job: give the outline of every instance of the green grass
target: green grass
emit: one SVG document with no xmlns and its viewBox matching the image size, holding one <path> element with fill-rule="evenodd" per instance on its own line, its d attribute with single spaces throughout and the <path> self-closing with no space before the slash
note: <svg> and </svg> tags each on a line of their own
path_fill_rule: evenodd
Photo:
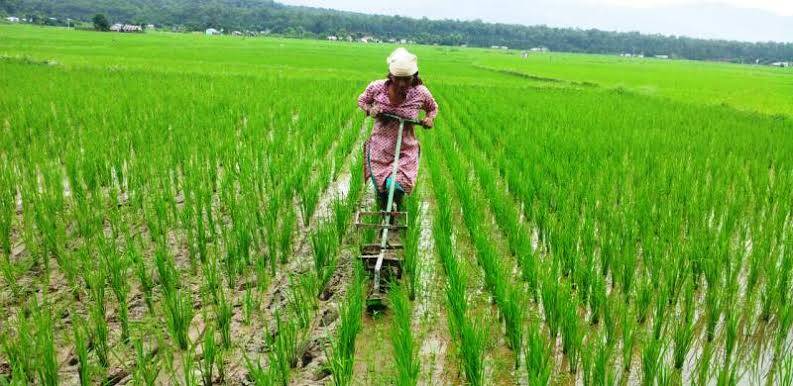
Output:
<svg viewBox="0 0 793 386">
<path fill-rule="evenodd" d="M 524 60 L 514 53 L 509 55 L 490 55 L 479 60 L 476 64 L 488 68 L 513 71 L 527 75 L 560 80 L 564 82 L 585 82 L 612 89 L 622 89 L 648 96 L 667 98 L 689 103 L 723 105 L 746 111 L 758 111 L 769 114 L 793 115 L 793 103 L 786 96 L 790 87 L 793 70 L 760 65 L 741 65 L 737 64 L 648 58 L 626 58 L 615 56 L 556 53 L 533 54 Z"/>
</svg>

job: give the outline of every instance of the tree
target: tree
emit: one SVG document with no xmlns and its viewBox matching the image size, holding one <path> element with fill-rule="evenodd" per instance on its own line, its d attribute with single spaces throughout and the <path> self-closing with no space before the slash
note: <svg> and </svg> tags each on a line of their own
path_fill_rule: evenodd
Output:
<svg viewBox="0 0 793 386">
<path fill-rule="evenodd" d="M 94 29 L 98 31 L 109 31 L 110 27 L 109 21 L 108 21 L 107 17 L 103 14 L 96 14 L 92 19 L 94 25 Z"/>
</svg>

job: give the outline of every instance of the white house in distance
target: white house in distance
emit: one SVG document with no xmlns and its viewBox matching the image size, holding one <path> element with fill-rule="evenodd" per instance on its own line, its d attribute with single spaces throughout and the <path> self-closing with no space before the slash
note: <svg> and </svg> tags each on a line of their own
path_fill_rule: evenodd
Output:
<svg viewBox="0 0 793 386">
<path fill-rule="evenodd" d="M 780 67 L 789 67 L 793 65 L 793 63 L 789 62 L 774 62 L 770 64 L 771 66 Z"/>
<path fill-rule="evenodd" d="M 332 41 L 337 41 L 338 39 L 338 37 L 333 35 L 329 35 L 331 36 L 327 36 L 327 40 Z"/>
<path fill-rule="evenodd" d="M 141 26 L 128 24 L 124 24 L 116 23 L 117 24 L 113 24 L 110 28 L 110 31 L 117 32 L 125 32 L 129 33 L 134 32 L 143 32 L 143 28 Z"/>
<path fill-rule="evenodd" d="M 15 23 L 17 23 L 21 20 L 17 17 L 13 16 L 10 16 L 5 18 L 8 22 Z"/>
<path fill-rule="evenodd" d="M 669 59 L 669 56 L 664 54 L 659 54 L 661 55 L 655 55 L 655 58 L 660 59 Z"/>
<path fill-rule="evenodd" d="M 205 35 L 220 35 L 221 33 L 217 29 L 211 28 L 209 28 L 205 30 Z"/>
</svg>

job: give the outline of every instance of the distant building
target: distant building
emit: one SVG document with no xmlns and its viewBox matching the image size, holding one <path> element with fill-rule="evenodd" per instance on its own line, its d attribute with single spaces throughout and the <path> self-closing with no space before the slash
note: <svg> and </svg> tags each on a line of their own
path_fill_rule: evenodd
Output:
<svg viewBox="0 0 793 386">
<path fill-rule="evenodd" d="M 792 65 L 791 62 L 774 62 L 770 64 L 771 66 L 780 67 L 789 67 Z"/>
<path fill-rule="evenodd" d="M 117 24 L 113 24 L 110 28 L 110 31 L 115 32 L 133 33 L 136 32 L 143 32 L 143 28 L 142 27 L 138 25 L 125 24 L 115 23 Z"/>
<path fill-rule="evenodd" d="M 662 54 L 660 55 L 655 55 L 655 58 L 662 59 L 669 59 L 669 56 L 667 55 Z"/>
<path fill-rule="evenodd" d="M 501 46 L 495 45 L 493 45 L 489 48 L 493 49 L 497 49 Z"/>
<path fill-rule="evenodd" d="M 220 35 L 221 33 L 217 29 L 211 28 L 209 28 L 205 30 L 205 35 Z"/>
<path fill-rule="evenodd" d="M 132 25 L 126 24 L 128 25 L 124 25 L 122 29 L 122 32 L 143 32 L 143 28 L 141 26 L 137 25 Z"/>
<path fill-rule="evenodd" d="M 547 47 L 541 46 L 537 47 L 534 47 L 529 50 L 531 52 L 547 52 L 549 51 Z"/>
<path fill-rule="evenodd" d="M 400 39 L 399 43 L 402 44 L 407 44 L 407 39 Z"/>
<path fill-rule="evenodd" d="M 148 29 L 152 30 L 156 28 L 154 24 L 147 24 L 146 27 L 146 29 Z"/>
<path fill-rule="evenodd" d="M 13 23 L 17 23 L 21 20 L 17 17 L 11 16 L 4 18 L 9 22 Z"/>
<path fill-rule="evenodd" d="M 327 36 L 327 40 L 332 41 L 337 41 L 338 39 L 338 37 L 333 35 L 329 36 Z"/>
<path fill-rule="evenodd" d="M 242 32 L 238 31 L 232 31 L 232 35 L 235 36 L 241 36 L 242 34 Z"/>
<path fill-rule="evenodd" d="M 370 36 L 365 36 L 361 38 L 360 37 L 360 42 L 367 43 L 373 42 L 377 42 L 377 41 L 374 37 Z"/>
</svg>

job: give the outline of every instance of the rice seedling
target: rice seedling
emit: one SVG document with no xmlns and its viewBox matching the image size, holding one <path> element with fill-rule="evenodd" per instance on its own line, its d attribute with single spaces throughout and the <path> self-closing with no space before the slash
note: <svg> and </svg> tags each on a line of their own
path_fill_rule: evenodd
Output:
<svg viewBox="0 0 793 386">
<path fill-rule="evenodd" d="M 185 385 L 196 385 L 197 383 L 195 379 L 194 368 L 195 370 L 195 354 L 191 348 L 183 351 L 181 356 L 182 362 L 182 369 L 183 381 Z"/>
<path fill-rule="evenodd" d="M 551 378 L 553 367 L 553 358 L 551 350 L 551 345 L 545 337 L 541 330 L 540 325 L 535 322 L 531 322 L 528 327 L 527 338 L 524 357 L 527 374 L 527 381 L 529 385 L 548 385 Z"/>
<path fill-rule="evenodd" d="M 135 349 L 135 365 L 133 373 L 133 379 L 139 384 L 143 384 L 148 386 L 155 385 L 160 372 L 160 368 L 158 365 L 158 359 L 155 354 L 147 351 L 142 341 L 138 339 L 133 340 L 133 345 Z"/>
<path fill-rule="evenodd" d="M 265 334 L 268 340 L 267 344 L 270 348 L 269 355 L 271 372 L 281 385 L 287 385 L 289 382 L 290 371 L 294 361 L 295 350 L 297 343 L 297 328 L 294 323 L 290 320 L 282 318 L 280 314 L 276 314 L 275 319 L 276 319 L 277 335 L 272 338 Z"/>
<path fill-rule="evenodd" d="M 294 210 L 287 208 L 281 222 L 280 237 L 280 241 L 279 245 L 280 249 L 281 263 L 284 264 L 287 262 L 288 258 L 292 251 L 293 233 L 296 223 L 297 218 Z"/>
<path fill-rule="evenodd" d="M 85 327 L 85 322 L 81 317 L 76 316 L 72 324 L 73 336 L 75 348 L 75 352 L 78 362 L 78 373 L 81 386 L 86 386 L 91 385 L 91 365 L 89 360 L 88 337 L 88 332 Z"/>
<path fill-rule="evenodd" d="M 710 364 L 713 357 L 714 351 L 714 345 L 710 342 L 706 342 L 702 347 L 702 352 L 697 362 L 696 375 L 698 384 L 703 385 L 708 384 L 710 377 L 711 372 L 710 369 Z"/>
<path fill-rule="evenodd" d="M 589 298 L 590 318 L 590 323 L 594 325 L 599 323 L 601 316 L 605 314 L 604 310 L 605 304 L 607 300 L 605 280 L 604 280 L 603 276 L 594 273 L 592 287 Z"/>
<path fill-rule="evenodd" d="M 221 344 L 224 349 L 230 348 L 232 344 L 231 333 L 231 320 L 233 312 L 232 306 L 228 301 L 227 296 L 225 291 L 221 289 L 218 292 L 218 297 L 215 309 L 215 318 L 217 325 L 217 330 L 219 331 L 221 338 Z"/>
<path fill-rule="evenodd" d="M 648 385 L 653 384 L 658 376 L 661 367 L 664 348 L 663 344 L 660 340 L 652 339 L 644 346 L 642 353 L 643 384 Z"/>
<path fill-rule="evenodd" d="M 35 346 L 35 352 L 37 356 L 36 370 L 38 377 L 38 384 L 52 386 L 59 384 L 58 365 L 59 367 L 55 346 L 55 342 L 52 317 L 49 308 L 42 307 L 34 302 L 33 306 L 37 309 L 34 316 L 36 325 Z"/>
<path fill-rule="evenodd" d="M 86 283 L 91 290 L 93 303 L 90 309 L 90 313 L 92 325 L 92 337 L 93 349 L 97 356 L 99 363 L 102 368 L 107 368 L 109 364 L 109 327 L 106 318 L 105 288 L 106 278 L 106 270 L 101 268 L 92 272 L 90 270 L 85 276 Z"/>
<path fill-rule="evenodd" d="M 136 245 L 128 243 L 130 246 L 128 250 L 130 255 L 130 258 L 134 265 L 134 269 L 148 310 L 151 315 L 154 311 L 153 295 L 154 283 L 150 272 Z"/>
<path fill-rule="evenodd" d="M 205 329 L 201 347 L 203 355 L 201 362 L 201 367 L 202 381 L 204 386 L 209 386 L 213 384 L 213 372 L 215 364 L 215 360 L 217 349 L 215 339 L 215 335 L 213 327 L 210 325 Z"/>
<path fill-rule="evenodd" d="M 193 302 L 189 293 L 178 290 L 165 295 L 165 310 L 167 326 L 172 338 L 179 349 L 183 351 L 188 349 L 190 344 L 188 333 L 189 328 L 194 315 L 193 310 Z"/>
<path fill-rule="evenodd" d="M 13 335 L 11 329 L 4 329 L 0 335 L 0 346 L 11 367 L 11 381 L 17 384 L 24 384 L 34 382 L 36 369 L 35 347 L 34 345 L 35 339 L 33 327 L 21 309 L 16 316 L 15 326 L 16 328 Z"/>
<path fill-rule="evenodd" d="M 418 360 L 418 348 L 411 329 L 411 313 L 412 309 L 407 291 L 395 283 L 390 289 L 389 300 L 390 298 L 390 305 L 393 310 L 393 326 L 390 333 L 391 342 L 395 360 L 397 372 L 394 382 L 397 385 L 404 386 L 415 385 L 417 384 L 420 367 Z"/>
<path fill-rule="evenodd" d="M 618 337 L 617 332 L 617 328 L 623 308 L 623 304 L 615 292 L 607 296 L 603 309 L 603 321 L 604 319 L 603 328 L 607 343 L 612 346 L 616 344 Z"/>
<path fill-rule="evenodd" d="M 681 318 L 675 326 L 673 332 L 673 337 L 674 347 L 673 351 L 674 365 L 675 369 L 681 370 L 694 341 L 694 336 L 695 332 L 693 322 L 689 319 Z"/>
<path fill-rule="evenodd" d="M 0 192 L 0 250 L 3 256 L 7 260 L 9 260 L 11 255 L 11 231 L 13 216 L 15 209 L 15 192 L 12 188 L 13 186 L 7 172 L 4 170 L 0 176 L 0 183 L 4 188 Z"/>
<path fill-rule="evenodd" d="M 579 321 L 576 303 L 571 293 L 566 289 L 563 295 L 563 299 L 567 299 L 562 306 L 561 315 L 561 331 L 563 351 L 567 356 L 570 368 L 570 373 L 576 373 L 577 369 L 581 346 L 583 339 L 583 332 Z"/>
<path fill-rule="evenodd" d="M 317 230 L 311 237 L 313 252 L 315 273 L 318 283 L 318 296 L 324 289 L 336 268 L 338 257 L 339 241 L 335 227 L 331 224 L 327 223 L 319 226 Z"/>
<path fill-rule="evenodd" d="M 653 291 L 652 284 L 649 279 L 646 279 L 640 286 L 637 292 L 636 301 L 636 315 L 638 324 L 643 324 L 645 321 L 651 305 Z"/>
<path fill-rule="evenodd" d="M 215 359 L 215 366 L 217 370 L 217 378 L 219 382 L 224 383 L 226 378 L 226 355 L 229 352 L 219 347 L 216 352 Z"/>
<path fill-rule="evenodd" d="M 276 376 L 272 375 L 272 367 L 263 368 L 260 363 L 256 362 L 257 363 L 252 362 L 247 356 L 245 357 L 246 363 L 246 368 L 248 371 L 250 380 L 257 386 L 274 386 L 279 384 Z"/>
<path fill-rule="evenodd" d="M 636 340 L 636 324 L 635 317 L 631 315 L 630 309 L 623 309 L 621 328 L 622 326 L 622 357 L 624 370 L 629 371 L 631 367 L 634 347 Z"/>
<path fill-rule="evenodd" d="M 121 326 L 121 338 L 123 342 L 128 343 L 130 336 L 128 309 L 128 298 L 130 287 L 127 281 L 127 277 L 129 262 L 126 255 L 118 253 L 113 248 L 106 253 L 105 258 L 105 266 L 107 270 L 108 281 L 118 303 L 118 313 Z"/>
</svg>

